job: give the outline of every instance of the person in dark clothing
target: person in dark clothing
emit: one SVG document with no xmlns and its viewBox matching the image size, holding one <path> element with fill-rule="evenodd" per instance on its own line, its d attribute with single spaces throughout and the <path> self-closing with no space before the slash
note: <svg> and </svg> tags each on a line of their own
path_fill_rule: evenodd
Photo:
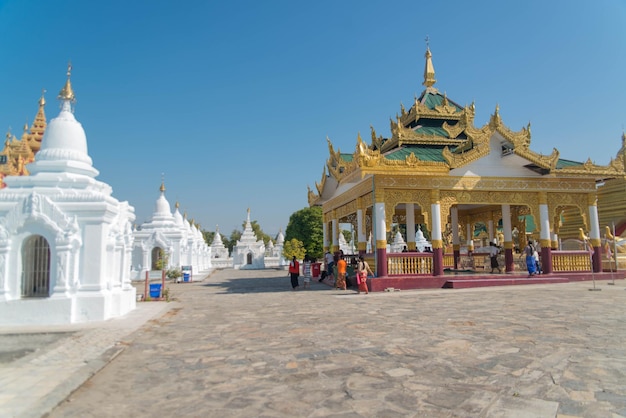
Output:
<svg viewBox="0 0 626 418">
<path fill-rule="evenodd" d="M 300 267 L 298 262 L 295 256 L 293 256 L 293 258 L 289 266 L 289 271 L 291 279 L 292 290 L 296 290 L 299 286 L 299 282 L 298 280 L 300 271 Z"/>
</svg>

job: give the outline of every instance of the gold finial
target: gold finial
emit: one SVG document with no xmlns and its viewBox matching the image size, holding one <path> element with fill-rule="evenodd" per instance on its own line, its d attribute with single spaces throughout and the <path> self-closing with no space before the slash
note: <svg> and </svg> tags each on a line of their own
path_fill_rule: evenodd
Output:
<svg viewBox="0 0 626 418">
<path fill-rule="evenodd" d="M 24 132 L 27 132 L 29 128 L 28 123 L 25 123 L 23 129 Z"/>
<path fill-rule="evenodd" d="M 164 173 L 162 173 L 161 178 L 162 182 L 161 185 L 159 189 L 159 191 L 163 193 L 164 191 L 165 193 L 166 189 L 164 185 Z"/>
<path fill-rule="evenodd" d="M 70 79 L 71 77 L 71 73 L 72 67 L 71 62 L 68 63 L 67 78 L 66 83 L 60 92 L 58 98 L 64 101 L 75 102 L 75 96 L 72 88 Z"/>
<path fill-rule="evenodd" d="M 426 60 L 425 65 L 424 76 L 424 80 L 423 85 L 427 87 L 432 87 L 436 83 L 434 67 L 432 61 L 432 55 L 429 48 L 429 39 L 427 35 L 426 39 L 427 49 L 425 55 Z"/>
<path fill-rule="evenodd" d="M 44 89 L 42 89 L 42 93 L 41 97 L 39 101 L 39 106 L 41 107 L 45 106 L 46 102 L 44 96 L 46 92 L 46 90 Z"/>
<path fill-rule="evenodd" d="M 175 204 L 175 208 L 178 209 L 180 209 L 178 208 L 180 207 L 179 202 L 176 202 Z"/>
</svg>

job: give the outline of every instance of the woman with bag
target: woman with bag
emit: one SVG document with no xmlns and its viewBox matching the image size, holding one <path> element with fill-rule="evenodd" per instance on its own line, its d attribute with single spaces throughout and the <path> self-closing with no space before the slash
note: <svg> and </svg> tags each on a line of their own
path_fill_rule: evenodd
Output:
<svg viewBox="0 0 626 418">
<path fill-rule="evenodd" d="M 374 274 L 370 268 L 368 264 L 364 259 L 363 256 L 359 256 L 359 261 L 357 265 L 357 274 L 356 278 L 358 287 L 358 293 L 365 292 L 365 294 L 368 294 L 367 279 L 368 272 L 373 276 Z"/>
</svg>

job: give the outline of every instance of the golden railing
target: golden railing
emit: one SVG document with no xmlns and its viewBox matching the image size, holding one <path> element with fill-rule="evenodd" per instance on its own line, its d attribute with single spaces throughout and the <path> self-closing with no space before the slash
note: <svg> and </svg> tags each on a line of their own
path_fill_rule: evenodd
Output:
<svg viewBox="0 0 626 418">
<path fill-rule="evenodd" d="M 433 262 L 432 253 L 400 253 L 398 254 L 387 254 L 387 273 L 389 276 L 394 275 L 417 275 L 432 274 L 433 269 L 432 268 Z"/>
<path fill-rule="evenodd" d="M 443 267 L 446 268 L 454 268 L 454 254 L 450 253 L 448 254 L 444 254 L 443 257 Z"/>
<path fill-rule="evenodd" d="M 584 271 L 588 272 L 591 271 L 591 258 L 589 252 L 585 251 L 552 251 L 551 255 L 552 257 L 552 264 L 553 272 L 577 272 Z"/>
</svg>

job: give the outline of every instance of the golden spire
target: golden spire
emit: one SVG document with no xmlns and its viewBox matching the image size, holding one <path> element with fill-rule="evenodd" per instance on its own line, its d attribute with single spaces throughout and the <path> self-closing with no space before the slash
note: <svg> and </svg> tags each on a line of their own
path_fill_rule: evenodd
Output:
<svg viewBox="0 0 626 418">
<path fill-rule="evenodd" d="M 180 209 L 178 208 L 180 207 L 179 202 L 176 202 L 175 204 L 175 208 L 178 209 Z"/>
<path fill-rule="evenodd" d="M 436 83 L 434 67 L 432 61 L 432 55 L 429 48 L 429 39 L 430 38 L 426 37 L 427 49 L 425 56 L 426 60 L 425 65 L 424 76 L 424 80 L 423 85 L 426 87 L 432 87 Z"/>
<path fill-rule="evenodd" d="M 160 192 L 165 192 L 166 190 L 165 185 L 164 187 L 164 182 L 162 182 L 160 188 L 159 187 Z"/>
<path fill-rule="evenodd" d="M 58 98 L 64 101 L 75 102 L 75 96 L 72 88 L 70 79 L 72 67 L 70 62 L 68 65 L 67 74 L 67 78 L 66 82 L 64 86 L 60 92 Z"/>
</svg>

